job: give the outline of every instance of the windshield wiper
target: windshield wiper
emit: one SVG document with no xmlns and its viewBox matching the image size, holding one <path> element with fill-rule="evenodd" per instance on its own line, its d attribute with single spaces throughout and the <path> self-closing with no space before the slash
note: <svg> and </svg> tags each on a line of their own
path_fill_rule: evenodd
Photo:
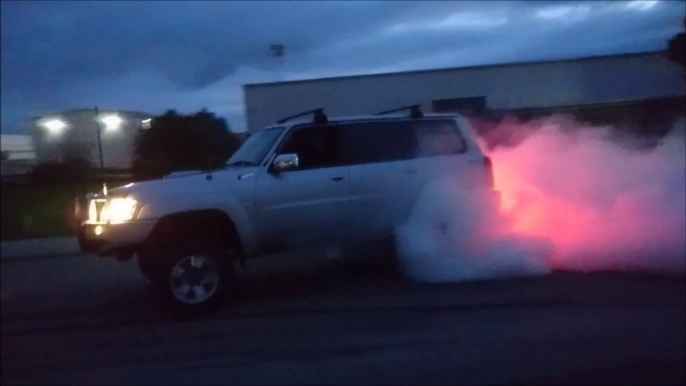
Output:
<svg viewBox="0 0 686 386">
<path fill-rule="evenodd" d="M 241 160 L 233 162 L 227 164 L 227 166 L 257 166 L 257 164 L 251 161 Z"/>
</svg>

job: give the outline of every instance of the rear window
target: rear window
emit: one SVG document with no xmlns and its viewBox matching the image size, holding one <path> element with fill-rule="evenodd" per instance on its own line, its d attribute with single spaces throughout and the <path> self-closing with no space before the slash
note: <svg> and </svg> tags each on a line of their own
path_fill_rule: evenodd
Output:
<svg viewBox="0 0 686 386">
<path fill-rule="evenodd" d="M 463 154 L 467 149 L 466 141 L 454 120 L 406 120 L 404 121 L 390 121 L 341 124 L 338 128 L 340 154 L 343 162 L 348 165 L 406 160 L 415 158 Z"/>
<path fill-rule="evenodd" d="M 415 157 L 427 157 L 453 155 L 461 154 L 467 152 L 467 143 L 461 131 L 454 120 L 431 120 L 429 121 L 420 121 L 413 123 L 414 133 L 416 138 Z"/>
</svg>

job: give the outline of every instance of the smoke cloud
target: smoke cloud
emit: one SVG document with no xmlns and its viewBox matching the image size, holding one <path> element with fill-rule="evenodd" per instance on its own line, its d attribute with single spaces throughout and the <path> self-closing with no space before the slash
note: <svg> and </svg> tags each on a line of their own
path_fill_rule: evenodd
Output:
<svg viewBox="0 0 686 386">
<path fill-rule="evenodd" d="M 501 138 L 509 145 L 493 148 L 487 152 L 493 163 L 496 190 L 500 192 L 500 200 L 495 200 L 489 192 L 464 186 L 459 176 L 446 176 L 427 185 L 416 202 L 409 218 L 396 229 L 398 256 L 407 276 L 419 281 L 456 281 L 546 274 L 557 269 L 581 271 L 613 270 L 646 271 L 684 275 L 686 268 L 686 139 L 683 118 L 659 144 L 648 148 L 634 137 L 612 128 L 584 126 L 566 117 L 555 116 L 523 124 L 505 120 L 482 140 Z"/>
</svg>

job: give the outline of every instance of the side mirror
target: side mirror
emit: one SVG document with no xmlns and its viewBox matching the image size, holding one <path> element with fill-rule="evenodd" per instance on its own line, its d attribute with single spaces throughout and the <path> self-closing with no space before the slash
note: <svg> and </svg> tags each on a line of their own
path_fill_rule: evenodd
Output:
<svg viewBox="0 0 686 386">
<path fill-rule="evenodd" d="M 283 154 L 276 156 L 272 164 L 272 171 L 276 173 L 281 173 L 279 172 L 295 169 L 297 169 L 299 165 L 298 154 Z"/>
</svg>

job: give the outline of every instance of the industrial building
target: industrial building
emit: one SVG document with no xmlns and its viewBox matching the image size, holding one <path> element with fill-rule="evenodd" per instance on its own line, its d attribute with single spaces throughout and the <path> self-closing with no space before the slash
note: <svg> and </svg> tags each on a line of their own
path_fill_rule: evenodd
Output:
<svg viewBox="0 0 686 386">
<path fill-rule="evenodd" d="M 31 128 L 35 146 L 38 163 L 55 162 L 60 163 L 72 161 L 81 162 L 86 162 L 93 167 L 103 167 L 109 169 L 124 169 L 129 168 L 132 161 L 135 140 L 139 131 L 149 127 L 151 115 L 146 113 L 131 111 L 104 109 L 77 109 L 42 115 L 33 119 Z"/>
<path fill-rule="evenodd" d="M 36 156 L 32 137 L 28 135 L 18 135 L 2 134 L 0 137 L 0 151 L 2 155 L 0 167 L 0 173 L 3 178 L 18 175 L 26 174 L 35 166 Z"/>
<path fill-rule="evenodd" d="M 406 105 L 420 104 L 425 112 L 460 112 L 471 117 L 489 117 L 515 114 L 524 117 L 561 112 L 571 113 L 589 118 L 610 117 L 611 123 L 620 124 L 670 126 L 677 116 L 684 114 L 685 90 L 683 69 L 666 58 L 661 51 L 558 60 L 477 66 L 291 81 L 244 85 L 244 92 L 248 131 L 254 131 L 292 114 L 316 108 L 324 108 L 329 116 L 370 114 Z"/>
</svg>

